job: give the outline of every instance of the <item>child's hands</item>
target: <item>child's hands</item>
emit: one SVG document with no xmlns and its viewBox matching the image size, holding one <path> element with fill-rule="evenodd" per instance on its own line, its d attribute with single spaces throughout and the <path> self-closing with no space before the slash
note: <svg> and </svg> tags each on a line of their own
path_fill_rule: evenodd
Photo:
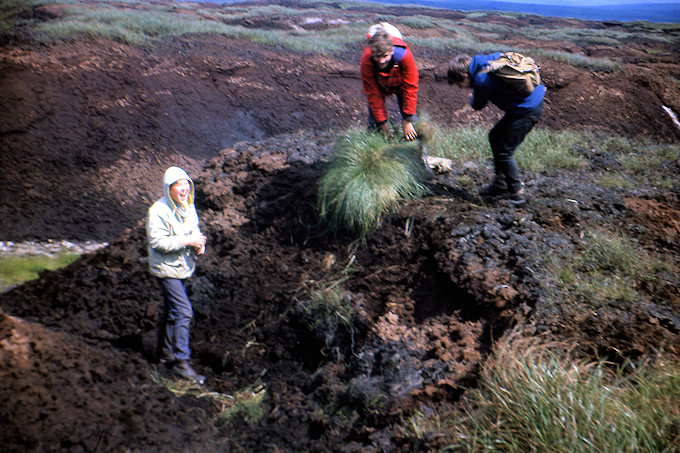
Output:
<svg viewBox="0 0 680 453">
<path fill-rule="evenodd" d="M 207 240 L 206 236 L 201 233 L 196 231 L 189 235 L 185 238 L 185 242 L 186 246 L 189 246 L 195 248 L 198 255 L 200 255 L 204 253 Z"/>
</svg>

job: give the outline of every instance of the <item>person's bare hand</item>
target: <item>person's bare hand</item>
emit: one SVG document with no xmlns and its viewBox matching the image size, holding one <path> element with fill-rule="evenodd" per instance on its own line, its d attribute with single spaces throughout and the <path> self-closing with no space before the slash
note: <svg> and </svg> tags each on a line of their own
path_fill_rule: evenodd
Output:
<svg viewBox="0 0 680 453">
<path fill-rule="evenodd" d="M 414 128 L 412 123 L 404 120 L 402 124 L 403 126 L 404 135 L 407 141 L 408 140 L 413 140 L 418 137 L 418 135 Z"/>
</svg>

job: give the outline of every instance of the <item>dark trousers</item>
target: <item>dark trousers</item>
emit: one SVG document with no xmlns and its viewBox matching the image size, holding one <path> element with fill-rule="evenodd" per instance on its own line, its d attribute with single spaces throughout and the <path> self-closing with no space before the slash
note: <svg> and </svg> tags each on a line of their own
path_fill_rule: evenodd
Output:
<svg viewBox="0 0 680 453">
<path fill-rule="evenodd" d="M 164 305 L 158 327 L 157 356 L 163 360 L 172 361 L 187 361 L 190 357 L 189 338 L 191 321 L 193 316 L 192 306 L 188 297 L 182 280 L 173 278 L 160 278 L 164 301 Z"/>
<path fill-rule="evenodd" d="M 509 192 L 517 192 L 522 186 L 518 168 L 514 158 L 515 151 L 522 142 L 526 136 L 542 116 L 545 108 L 543 100 L 537 107 L 532 110 L 522 113 L 506 113 L 502 119 L 492 128 L 489 134 L 489 141 L 493 155 L 494 161 L 495 172 L 497 176 L 504 177 L 507 184 Z"/>
</svg>

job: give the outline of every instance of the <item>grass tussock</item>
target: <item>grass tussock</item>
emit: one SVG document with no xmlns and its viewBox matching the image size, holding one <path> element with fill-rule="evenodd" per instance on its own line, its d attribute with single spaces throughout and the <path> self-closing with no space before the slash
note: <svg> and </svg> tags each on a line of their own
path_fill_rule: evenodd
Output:
<svg viewBox="0 0 680 453">
<path fill-rule="evenodd" d="M 38 278 L 41 272 L 46 270 L 53 271 L 68 265 L 79 258 L 80 254 L 68 253 L 53 255 L 30 255 L 8 256 L 0 256 L 0 291 L 3 291 L 13 286 Z"/>
<path fill-rule="evenodd" d="M 573 359 L 560 345 L 540 345 L 536 340 L 512 338 L 496 346 L 494 356 L 481 371 L 480 388 L 471 392 L 466 401 L 466 417 L 447 421 L 452 424 L 453 439 L 452 450 L 474 452 L 486 450 L 511 452 L 544 451 L 571 453 L 600 451 L 633 452 L 649 451 L 662 452 L 676 451 L 680 422 L 680 365 L 661 360 L 654 364 L 643 365 L 627 375 L 623 367 L 612 367 L 603 362 L 586 362 Z"/>
<path fill-rule="evenodd" d="M 379 226 L 385 215 L 396 210 L 402 201 L 420 198 L 429 192 L 426 183 L 426 171 L 418 144 L 414 142 L 400 142 L 383 137 L 382 135 L 356 129 L 348 132 L 336 142 L 332 159 L 320 181 L 317 204 L 321 219 L 326 222 L 333 231 L 347 230 L 358 233 L 363 236 Z"/>
</svg>

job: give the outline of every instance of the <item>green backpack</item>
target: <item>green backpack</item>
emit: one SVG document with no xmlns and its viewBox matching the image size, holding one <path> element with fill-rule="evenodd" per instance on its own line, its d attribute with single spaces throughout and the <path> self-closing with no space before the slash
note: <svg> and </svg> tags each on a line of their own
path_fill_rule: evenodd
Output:
<svg viewBox="0 0 680 453">
<path fill-rule="evenodd" d="M 490 62 L 482 72 L 490 72 L 496 77 L 500 79 L 519 94 L 528 95 L 540 84 L 540 80 L 539 67 L 532 58 L 520 54 L 516 52 L 509 51 L 501 54 L 499 58 Z"/>
</svg>

